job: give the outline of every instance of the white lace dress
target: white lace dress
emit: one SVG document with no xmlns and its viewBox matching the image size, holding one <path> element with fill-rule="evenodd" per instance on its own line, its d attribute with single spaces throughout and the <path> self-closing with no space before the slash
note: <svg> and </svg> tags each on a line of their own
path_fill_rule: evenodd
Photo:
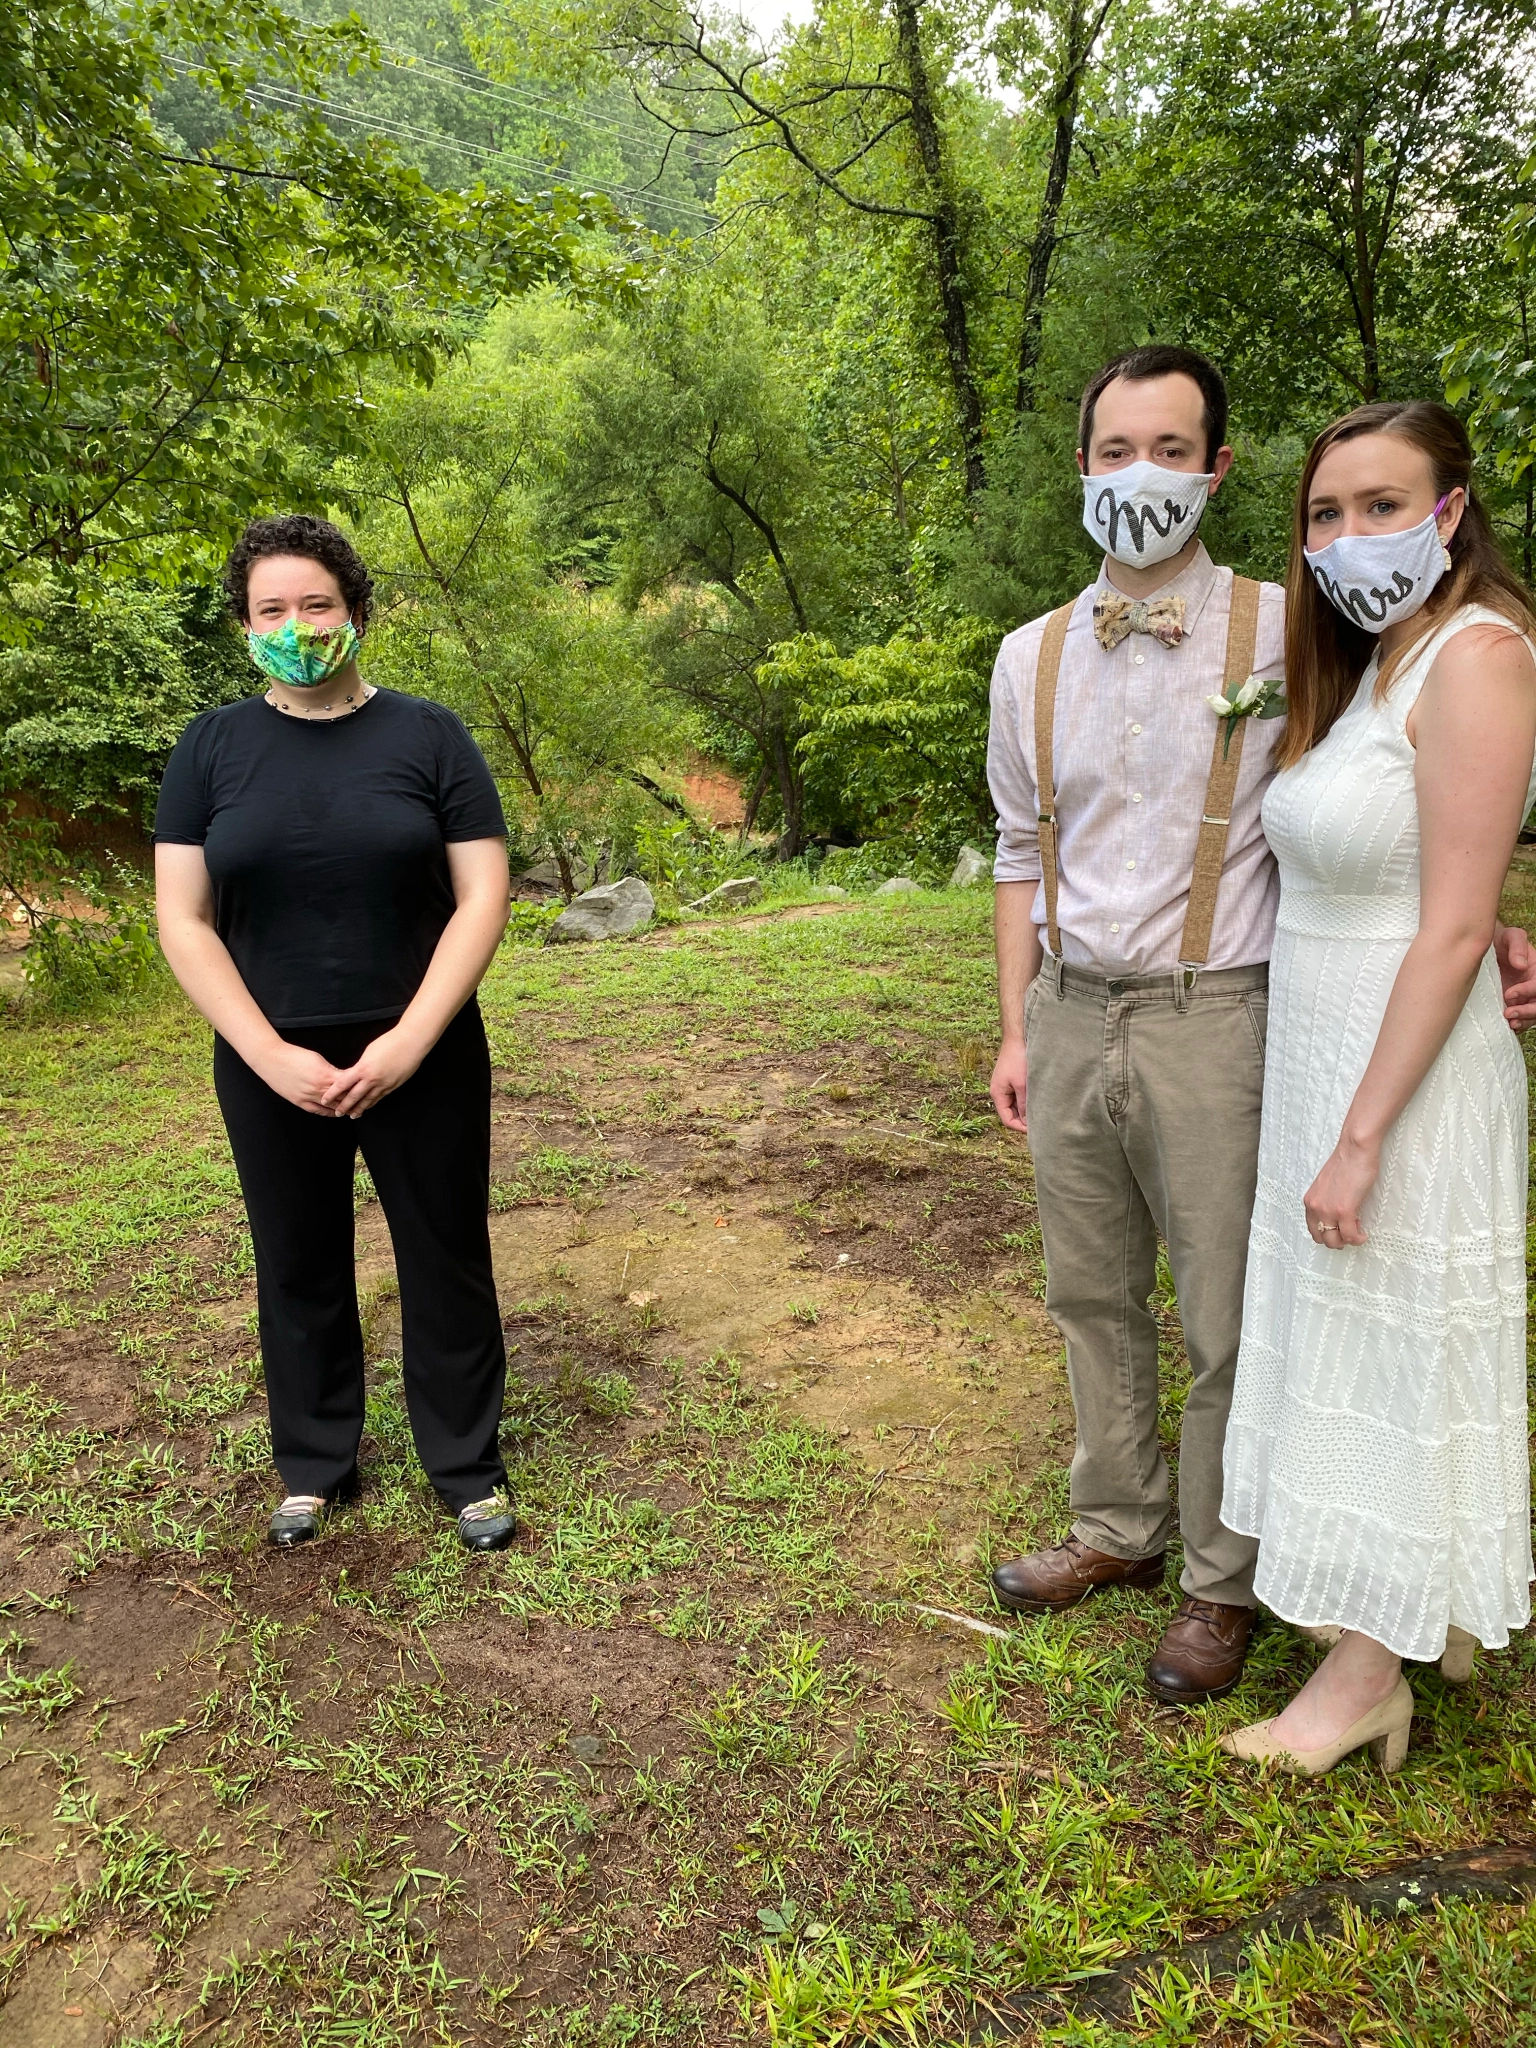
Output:
<svg viewBox="0 0 1536 2048">
<path fill-rule="evenodd" d="M 1261 1540 L 1255 1595 L 1285 1620 L 1358 1629 L 1409 1659 L 1438 1658 L 1451 1622 L 1495 1648 L 1529 1620 L 1532 1569 L 1526 1387 L 1527 1092 L 1520 1046 L 1502 1017 L 1499 975 L 1490 951 L 1446 1046 L 1386 1139 L 1379 1182 L 1363 1212 L 1368 1244 L 1330 1251 L 1311 1241 L 1302 1198 L 1332 1149 L 1375 1042 L 1394 979 L 1418 924 L 1419 846 L 1413 751 L 1403 726 L 1437 651 L 1455 631 L 1498 615 L 1468 606 L 1447 620 L 1377 705 L 1372 663 L 1352 704 L 1321 744 L 1270 785 L 1262 817 L 1281 872 L 1281 896 L 1271 981 L 1258 1188 L 1250 1240 L 1242 1339 L 1225 1454 L 1224 1523 Z"/>
</svg>

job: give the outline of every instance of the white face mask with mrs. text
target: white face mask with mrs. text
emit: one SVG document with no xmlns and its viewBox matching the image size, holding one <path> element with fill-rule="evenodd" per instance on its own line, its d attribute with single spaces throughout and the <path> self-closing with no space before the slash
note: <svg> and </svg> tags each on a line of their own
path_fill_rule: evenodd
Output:
<svg viewBox="0 0 1536 2048">
<path fill-rule="evenodd" d="M 1113 471 L 1084 475 L 1083 525 L 1091 538 L 1114 560 L 1132 567 L 1153 566 L 1177 554 L 1197 531 L 1215 475 L 1171 470 L 1148 461 L 1136 461 Z"/>
<path fill-rule="evenodd" d="M 1450 496 L 1445 493 L 1425 520 L 1410 528 L 1386 533 L 1340 536 L 1319 551 L 1304 550 L 1305 559 L 1324 594 L 1344 616 L 1373 635 L 1419 611 L 1452 562 L 1438 531 L 1438 516 Z"/>
</svg>

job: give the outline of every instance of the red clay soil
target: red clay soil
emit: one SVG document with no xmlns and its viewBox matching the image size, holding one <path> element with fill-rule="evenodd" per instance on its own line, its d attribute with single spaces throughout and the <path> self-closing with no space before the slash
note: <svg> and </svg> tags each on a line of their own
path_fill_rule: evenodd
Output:
<svg viewBox="0 0 1536 2048">
<path fill-rule="evenodd" d="M 721 829 L 739 829 L 745 816 L 745 800 L 739 779 L 718 764 L 700 756 L 694 756 L 682 781 L 682 792 L 685 802 L 694 813 Z"/>
</svg>

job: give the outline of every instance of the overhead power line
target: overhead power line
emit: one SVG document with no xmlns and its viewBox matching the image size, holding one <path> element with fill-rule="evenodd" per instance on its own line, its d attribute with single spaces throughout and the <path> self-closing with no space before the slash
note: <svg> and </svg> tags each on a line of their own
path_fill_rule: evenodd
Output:
<svg viewBox="0 0 1536 2048">
<path fill-rule="evenodd" d="M 477 97 L 503 101 L 522 110 L 533 111 L 589 126 L 607 128 L 628 139 L 639 139 L 646 133 L 643 122 L 625 120 L 616 116 L 577 108 L 551 94 L 486 78 L 483 74 L 440 59 L 425 57 L 393 45 L 380 43 L 387 68 L 439 76 L 441 81 Z"/>
<path fill-rule="evenodd" d="M 360 110 L 321 95 L 303 94 L 278 86 L 247 87 L 247 99 L 288 111 L 311 111 L 399 141 L 444 149 L 483 165 L 495 163 L 529 173 L 545 181 L 576 183 L 630 204 L 657 207 L 712 225 L 714 216 L 696 201 L 681 199 L 657 189 L 647 189 L 593 176 L 572 177 L 546 161 L 492 145 L 475 143 L 434 128 Z"/>
<path fill-rule="evenodd" d="M 486 100 L 519 113 L 536 113 L 547 119 L 593 130 L 605 130 L 624 142 L 642 143 L 650 139 L 644 118 L 629 119 L 572 106 L 569 102 L 536 88 L 490 79 L 477 70 L 378 40 L 384 68 L 413 75 L 467 97 Z M 660 201 L 713 223 L 713 212 L 697 199 L 682 199 L 626 184 L 600 187 L 615 192 L 635 193 L 653 202 Z M 444 146 L 467 147 L 454 138 L 425 129 Z M 548 176 L 550 168 L 539 160 L 523 158 L 523 163 L 533 163 Z"/>
</svg>

